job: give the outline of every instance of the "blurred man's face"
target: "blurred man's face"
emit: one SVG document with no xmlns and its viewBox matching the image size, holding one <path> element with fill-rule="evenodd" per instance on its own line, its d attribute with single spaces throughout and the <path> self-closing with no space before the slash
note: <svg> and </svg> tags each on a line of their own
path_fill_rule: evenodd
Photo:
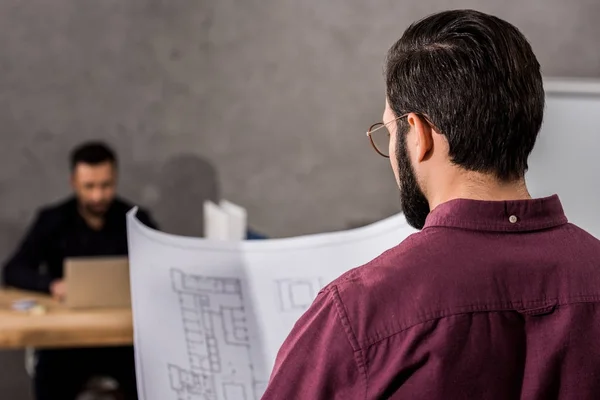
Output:
<svg viewBox="0 0 600 400">
<path fill-rule="evenodd" d="M 93 165 L 84 163 L 78 163 L 73 170 L 71 182 L 72 186 L 81 208 L 86 212 L 96 216 L 100 216 L 104 215 L 110 206 L 115 196 L 117 175 L 115 165 L 111 162 L 107 162 Z"/>
</svg>

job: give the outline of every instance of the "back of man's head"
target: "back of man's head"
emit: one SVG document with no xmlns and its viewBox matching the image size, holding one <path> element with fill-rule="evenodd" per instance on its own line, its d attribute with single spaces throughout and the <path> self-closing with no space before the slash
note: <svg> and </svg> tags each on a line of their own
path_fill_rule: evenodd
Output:
<svg viewBox="0 0 600 400">
<path fill-rule="evenodd" d="M 434 14 L 411 25 L 400 39 L 389 51 L 386 68 L 387 98 L 392 111 L 398 116 L 412 112 L 426 116 L 448 141 L 450 161 L 466 170 L 492 174 L 501 181 L 510 181 L 522 178 L 527 170 L 527 160 L 533 148 L 543 119 L 544 95 L 540 66 L 528 42 L 516 27 L 496 17 L 472 10 L 454 10 Z"/>
<path fill-rule="evenodd" d="M 98 141 L 84 143 L 78 146 L 72 151 L 70 159 L 70 165 L 72 172 L 79 163 L 91 165 L 97 165 L 109 162 L 116 166 L 117 162 L 116 156 L 113 150 L 109 146 L 102 142 Z"/>
</svg>

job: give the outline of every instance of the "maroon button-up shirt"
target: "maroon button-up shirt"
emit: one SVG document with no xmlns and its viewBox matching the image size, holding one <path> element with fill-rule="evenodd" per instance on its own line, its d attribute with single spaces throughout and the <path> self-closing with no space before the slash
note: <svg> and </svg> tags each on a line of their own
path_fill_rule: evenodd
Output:
<svg viewBox="0 0 600 400">
<path fill-rule="evenodd" d="M 327 286 L 296 325 L 280 351 L 264 399 L 332 400 L 337 399 L 478 399 L 600 399 L 600 241 L 567 221 L 557 196 L 536 200 L 492 202 L 468 200 L 454 200 L 438 206 L 428 217 L 425 228 L 368 264 L 351 271 Z"/>
</svg>

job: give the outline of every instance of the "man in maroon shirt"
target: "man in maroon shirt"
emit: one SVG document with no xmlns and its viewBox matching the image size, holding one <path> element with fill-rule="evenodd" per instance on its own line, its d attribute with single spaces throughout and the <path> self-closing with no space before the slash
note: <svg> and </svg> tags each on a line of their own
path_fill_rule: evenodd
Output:
<svg viewBox="0 0 600 400">
<path fill-rule="evenodd" d="M 466 9 L 439 13 L 413 24 L 389 51 L 386 72 L 387 96 L 383 122 L 370 128 L 369 135 L 379 154 L 389 156 L 400 188 L 403 210 L 409 223 L 422 230 L 368 264 L 347 273 L 323 289 L 311 307 L 298 322 L 280 350 L 264 399 L 470 399 L 600 399 L 600 241 L 567 221 L 558 197 L 531 199 L 523 178 L 543 117 L 544 95 L 539 65 L 526 38 L 513 26 L 498 18 Z"/>
</svg>

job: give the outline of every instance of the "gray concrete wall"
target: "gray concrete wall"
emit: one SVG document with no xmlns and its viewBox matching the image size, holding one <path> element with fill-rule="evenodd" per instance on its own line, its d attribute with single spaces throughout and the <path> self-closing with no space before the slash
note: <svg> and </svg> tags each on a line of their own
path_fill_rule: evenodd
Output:
<svg viewBox="0 0 600 400">
<path fill-rule="evenodd" d="M 516 24 L 529 37 L 547 75 L 600 77 L 600 3 L 596 0 L 463 1 L 457 0 L 390 1 L 188 0 L 27 0 L 3 0 L 0 5 L 0 257 L 4 258 L 16 243 L 37 207 L 67 194 L 67 153 L 72 146 L 86 139 L 102 138 L 116 146 L 122 159 L 122 194 L 152 209 L 166 231 L 192 235 L 201 233 L 201 200 L 221 195 L 248 208 L 251 225 L 275 237 L 339 229 L 384 217 L 398 211 L 397 194 L 388 164 L 370 149 L 363 131 L 381 117 L 383 102 L 382 60 L 385 52 L 411 21 L 438 10 L 471 7 L 496 14 Z M 23 371 L 21 352 L 0 353 L 0 399 L 27 400 L 28 383 Z"/>
</svg>

